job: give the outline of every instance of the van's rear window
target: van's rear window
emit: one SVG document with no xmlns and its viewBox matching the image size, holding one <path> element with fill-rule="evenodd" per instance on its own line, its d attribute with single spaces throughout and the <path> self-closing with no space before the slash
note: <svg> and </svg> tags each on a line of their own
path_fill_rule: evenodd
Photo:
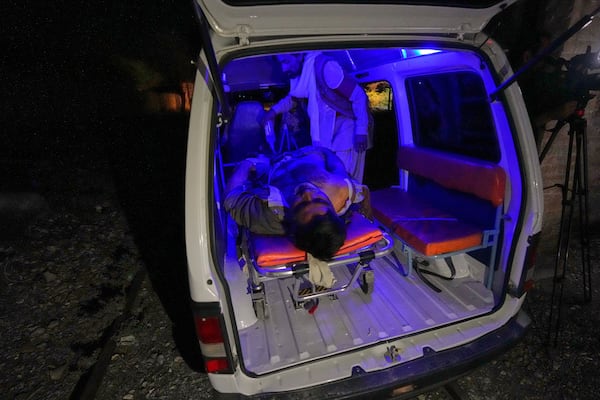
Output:
<svg viewBox="0 0 600 400">
<path fill-rule="evenodd" d="M 493 121 L 489 103 L 485 89 L 479 75 L 475 73 L 466 71 L 423 75 L 406 79 L 406 89 L 411 111 L 411 119 L 413 131 L 413 141 L 418 146 L 425 147 L 472 157 L 493 162 L 499 162 L 500 154 L 495 127 Z"/>
</svg>

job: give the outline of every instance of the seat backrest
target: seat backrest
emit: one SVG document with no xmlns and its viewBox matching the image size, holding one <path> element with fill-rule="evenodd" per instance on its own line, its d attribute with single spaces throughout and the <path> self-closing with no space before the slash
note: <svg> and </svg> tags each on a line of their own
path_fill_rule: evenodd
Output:
<svg viewBox="0 0 600 400">
<path fill-rule="evenodd" d="M 262 152 L 263 153 L 267 150 L 268 146 L 265 139 L 264 129 L 261 123 L 264 113 L 263 105 L 258 101 L 242 101 L 236 105 L 229 125 L 226 132 L 226 140 L 223 146 L 223 156 L 225 164 L 234 163 Z"/>
<path fill-rule="evenodd" d="M 406 146 L 402 146 L 398 149 L 397 164 L 399 168 L 431 180 L 444 187 L 465 193 L 471 194 L 488 201 L 496 207 L 504 201 L 506 180 L 505 171 L 499 166 L 489 162 L 461 156 L 448 154 L 433 150 Z"/>
</svg>

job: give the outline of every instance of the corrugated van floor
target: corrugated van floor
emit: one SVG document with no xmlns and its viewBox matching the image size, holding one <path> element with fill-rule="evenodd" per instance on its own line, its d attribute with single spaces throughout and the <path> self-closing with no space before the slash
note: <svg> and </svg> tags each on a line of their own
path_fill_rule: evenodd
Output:
<svg viewBox="0 0 600 400">
<path fill-rule="evenodd" d="M 469 318 L 490 311 L 493 306 L 493 295 L 482 283 L 468 277 L 448 281 L 430 276 L 426 277 L 443 291 L 437 293 L 425 284 L 414 271 L 407 278 L 383 259 L 371 262 L 375 277 L 375 289 L 371 295 L 364 294 L 358 284 L 346 291 L 338 294 L 336 299 L 322 297 L 315 312 L 311 315 L 304 309 L 295 309 L 290 290 L 294 278 L 265 281 L 268 317 L 241 331 L 240 338 L 246 369 L 256 374 L 262 374 L 317 358 L 409 334 Z M 348 281 L 350 274 L 344 266 L 333 269 L 339 282 Z"/>
</svg>

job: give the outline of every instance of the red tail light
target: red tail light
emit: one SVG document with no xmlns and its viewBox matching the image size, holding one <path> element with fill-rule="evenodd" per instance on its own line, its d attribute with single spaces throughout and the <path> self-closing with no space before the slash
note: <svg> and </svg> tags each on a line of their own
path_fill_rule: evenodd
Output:
<svg viewBox="0 0 600 400">
<path fill-rule="evenodd" d="M 227 373 L 233 373 L 233 368 L 230 356 L 226 347 L 224 331 L 224 325 L 221 314 L 217 316 L 205 316 L 195 315 L 195 320 L 196 332 L 200 343 L 200 347 L 202 352 L 205 366 L 205 371 L 208 373 L 222 374 Z"/>
<path fill-rule="evenodd" d="M 196 317 L 196 329 L 199 340 L 203 343 L 208 344 L 223 343 L 223 337 L 220 325 L 220 321 L 218 317 Z"/>
<path fill-rule="evenodd" d="M 206 373 L 232 373 L 231 368 L 227 359 L 223 358 L 216 358 L 214 359 L 209 359 L 205 360 L 205 367 Z"/>
<path fill-rule="evenodd" d="M 529 245 L 526 252 L 524 262 L 521 278 L 518 286 L 511 291 L 511 296 L 520 297 L 525 293 L 534 287 L 534 279 L 533 279 L 537 255 L 537 251 L 541 233 L 537 233 L 529 238 Z"/>
</svg>

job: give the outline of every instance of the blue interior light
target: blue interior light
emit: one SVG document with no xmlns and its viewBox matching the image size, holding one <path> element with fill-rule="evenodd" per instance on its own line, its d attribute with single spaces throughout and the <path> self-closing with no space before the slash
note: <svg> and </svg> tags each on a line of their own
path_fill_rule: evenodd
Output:
<svg viewBox="0 0 600 400">
<path fill-rule="evenodd" d="M 413 57 L 423 56 L 433 54 L 441 52 L 439 51 L 441 50 L 429 49 L 418 49 L 414 50 L 409 50 L 412 54 Z"/>
</svg>

